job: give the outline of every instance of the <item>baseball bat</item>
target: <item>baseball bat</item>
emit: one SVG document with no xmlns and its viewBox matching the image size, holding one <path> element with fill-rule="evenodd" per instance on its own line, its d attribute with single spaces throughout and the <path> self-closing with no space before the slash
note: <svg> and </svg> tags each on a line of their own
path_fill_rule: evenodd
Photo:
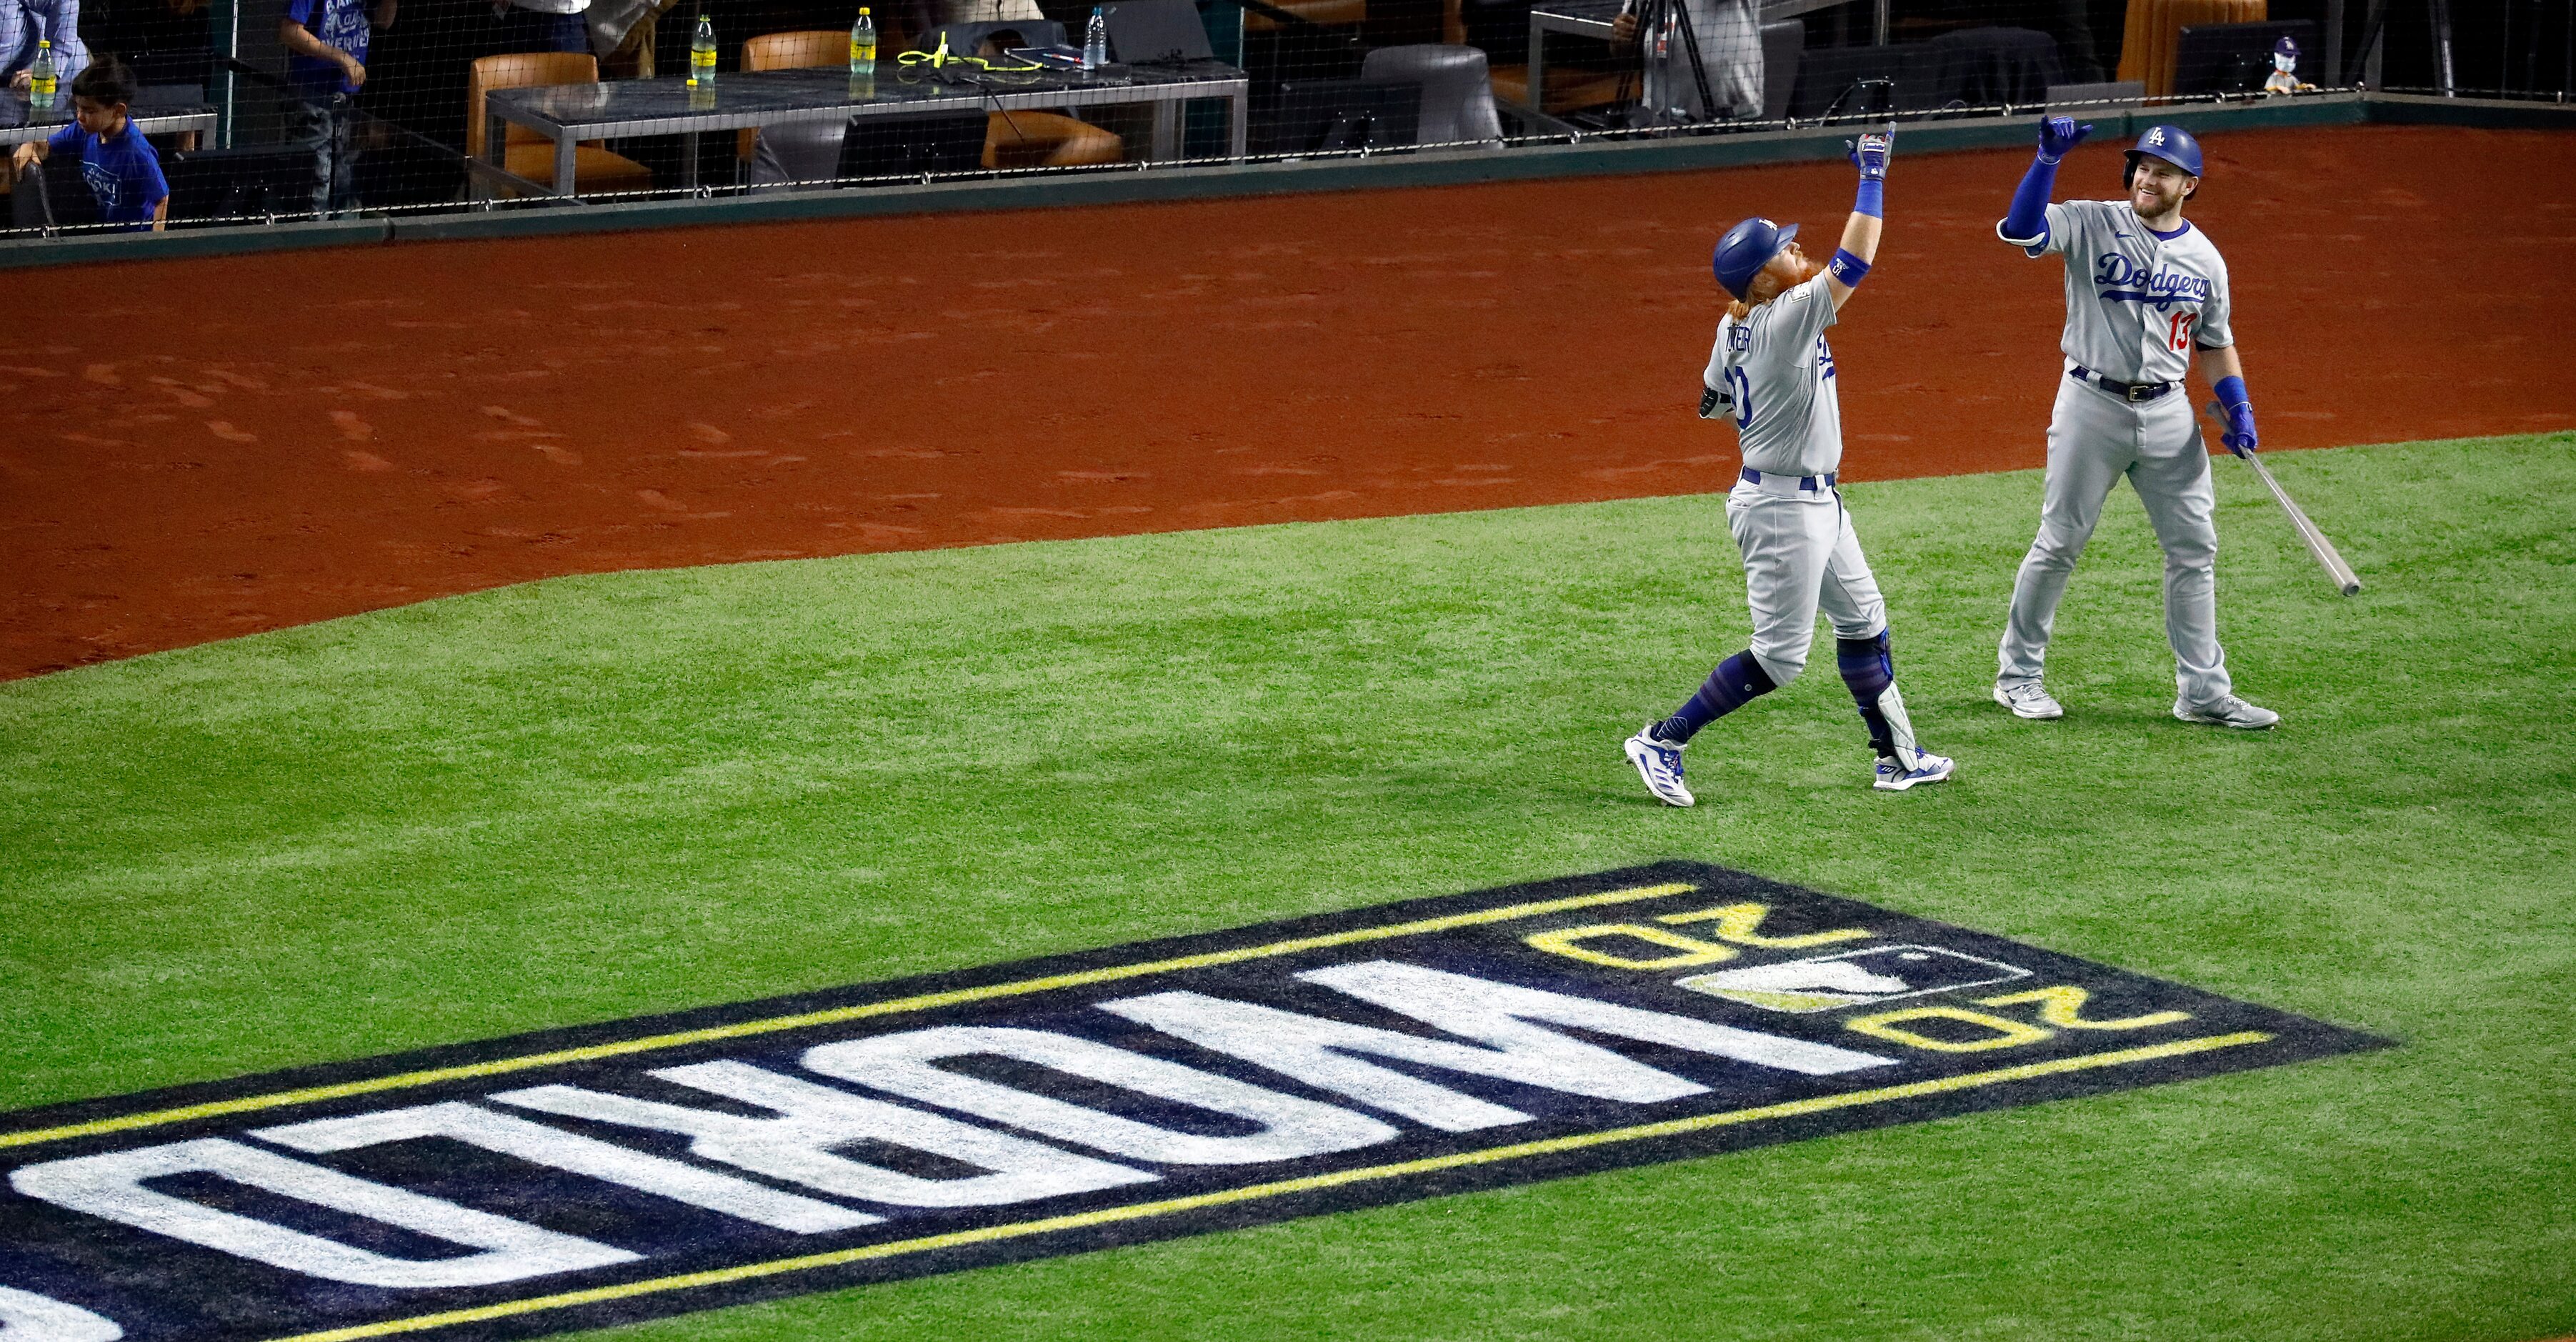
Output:
<svg viewBox="0 0 2576 1342">
<path fill-rule="evenodd" d="M 2362 589 L 2359 579 L 2334 546 L 2272 474 L 2254 450 L 2248 450 L 2241 457 L 2256 473 L 2288 516 L 2309 551 L 2344 596 L 2356 595 Z M 2213 401 L 2208 408 L 2223 426 L 2225 422 L 2223 408 Z"/>
</svg>

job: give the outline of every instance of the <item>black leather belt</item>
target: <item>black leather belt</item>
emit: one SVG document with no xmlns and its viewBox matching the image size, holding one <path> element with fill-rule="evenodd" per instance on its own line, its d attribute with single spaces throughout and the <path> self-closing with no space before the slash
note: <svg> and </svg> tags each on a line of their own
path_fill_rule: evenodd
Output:
<svg viewBox="0 0 2576 1342">
<path fill-rule="evenodd" d="M 1766 478 L 1777 481 L 1785 481 L 1794 478 L 1800 491 L 1807 492 L 1833 488 L 1836 482 L 1836 473 L 1791 477 L 1776 472 L 1767 474 L 1750 468 L 1743 468 L 1740 477 L 1747 482 L 1760 485 Z"/>
<path fill-rule="evenodd" d="M 2069 376 L 2077 380 L 2091 383 L 2132 404 L 2139 404 L 2155 400 L 2179 387 L 2179 382 L 2129 383 L 2110 378 L 2078 365 L 2070 367 Z"/>
</svg>

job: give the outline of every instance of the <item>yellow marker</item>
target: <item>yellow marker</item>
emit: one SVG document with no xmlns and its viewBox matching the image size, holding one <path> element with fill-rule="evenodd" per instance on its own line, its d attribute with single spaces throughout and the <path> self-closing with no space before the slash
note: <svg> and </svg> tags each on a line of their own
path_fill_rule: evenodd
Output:
<svg viewBox="0 0 2576 1342">
<path fill-rule="evenodd" d="M 1886 1012 L 1845 1020 L 1846 1027 L 1864 1034 L 1921 1049 L 1953 1053 L 1977 1052 L 2040 1042 L 2054 1037 L 2054 1031 L 2031 1026 L 2017 1021 L 1955 1007 L 1925 1006 Z M 1901 1028 L 1899 1022 L 1927 1019 L 1949 1019 L 1971 1024 L 1993 1032 L 1992 1037 L 1967 1041 L 1943 1040 Z"/>
<path fill-rule="evenodd" d="M 2089 998 L 2088 989 L 2068 984 L 1978 999 L 1981 1005 L 2002 1006 L 2038 1002 L 2043 1004 L 2038 1018 L 2045 1024 L 2065 1028 L 2095 1030 L 2131 1030 L 2175 1023 L 2191 1019 L 2190 1013 L 2175 1009 L 2116 1019 L 2085 1019 L 2079 1013 Z"/>
<path fill-rule="evenodd" d="M 1597 924 L 1533 934 L 1523 939 L 1525 943 L 1539 950 L 1598 965 L 1631 970 L 1654 971 L 1712 963 L 1734 958 L 1740 953 L 1730 947 L 1639 924 Z M 1609 937 L 1624 937 L 1676 949 L 1678 954 L 1650 959 L 1632 959 L 1580 946 L 1581 941 Z"/>
<path fill-rule="evenodd" d="M 1809 934 L 1775 937 L 1761 935 L 1756 930 L 1768 915 L 1769 907 L 1758 903 L 1744 903 L 1660 916 L 1656 920 L 1671 925 L 1715 920 L 1719 924 L 1714 934 L 1721 940 L 1744 946 L 1772 949 L 1800 949 L 1871 937 L 1874 933 L 1860 928 L 1833 929 Z"/>
</svg>

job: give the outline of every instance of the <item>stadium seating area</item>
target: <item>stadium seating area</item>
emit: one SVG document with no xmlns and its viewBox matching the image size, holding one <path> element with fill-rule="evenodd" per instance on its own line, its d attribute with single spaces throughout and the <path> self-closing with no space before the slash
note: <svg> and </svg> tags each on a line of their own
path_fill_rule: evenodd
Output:
<svg viewBox="0 0 2576 1342">
<path fill-rule="evenodd" d="M 876 16 L 883 83 L 848 85 L 846 101 L 890 103 L 895 80 L 941 87 L 947 105 L 891 116 L 831 117 L 838 90 L 812 95 L 797 117 L 582 137 L 564 164 L 544 131 L 512 121 L 494 151 L 495 94 L 541 87 L 598 86 L 585 105 L 612 106 L 679 85 L 702 17 L 716 41 L 718 93 L 692 106 L 729 107 L 747 78 L 844 67 L 854 6 L 843 0 L 581 0 L 578 14 L 537 13 L 539 0 L 406 0 L 370 38 L 364 87 L 348 97 L 355 187 L 331 211 L 466 208 L 499 200 L 809 188 L 981 172 L 1095 168 L 1119 163 L 1515 146 L 1584 136 L 1728 132 L 1852 114 L 1983 115 L 2055 102 L 2225 95 L 2258 89 L 2277 38 L 2317 53 L 2300 77 L 2327 86 L 2352 82 L 2342 59 L 2379 38 L 2336 0 L 1298 0 L 1131 0 L 1111 5 L 1112 60 L 1157 63 L 1163 55 L 1118 50 L 1117 27 L 1158 9 L 1206 37 L 1201 70 L 1240 80 L 1238 93 L 1211 83 L 1184 102 L 999 100 L 1028 83 L 1014 48 L 1078 49 L 1093 7 L 1084 0 L 898 0 Z M 146 123 L 162 151 L 193 150 L 173 220 L 281 219 L 314 212 L 313 185 L 298 172 L 287 59 L 274 19 L 284 0 L 247 5 L 221 39 L 204 0 L 94 0 L 76 19 L 92 53 L 123 58 L 149 94 L 202 112 L 195 122 Z M 20 205 L 19 226 L 70 226 L 76 201 L 51 217 Z M 979 140 L 958 102 L 986 99 Z M 920 54 L 947 51 L 978 60 L 934 69 Z M 28 132 L 37 117 L 19 96 L 10 109 Z"/>
</svg>

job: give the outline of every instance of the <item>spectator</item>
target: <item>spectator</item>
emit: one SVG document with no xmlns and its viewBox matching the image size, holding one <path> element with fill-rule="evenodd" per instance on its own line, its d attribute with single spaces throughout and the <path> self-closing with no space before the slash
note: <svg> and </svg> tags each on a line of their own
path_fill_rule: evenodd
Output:
<svg viewBox="0 0 2576 1342">
<path fill-rule="evenodd" d="M 70 151 L 79 155 L 82 177 L 96 200 L 101 221 L 140 230 L 160 231 L 166 224 L 168 188 L 155 151 L 127 115 L 137 87 L 130 72 L 113 59 L 84 68 L 71 87 L 75 121 L 55 132 L 46 142 L 19 144 L 13 155 L 13 171 L 22 172 L 54 151 Z"/>
<path fill-rule="evenodd" d="M 591 0 L 494 0 L 491 7 L 497 34 L 486 55 L 528 52 L 560 52 L 583 53 L 592 51 L 586 14 Z"/>
<path fill-rule="evenodd" d="M 59 84 L 67 87 L 90 63 L 89 52 L 79 36 L 79 0 L 0 0 L 0 66 L 11 89 L 23 93 L 32 85 L 31 69 L 40 41 L 50 41 Z"/>
<path fill-rule="evenodd" d="M 1644 0 L 1626 5 L 1613 22 L 1612 45 L 1622 47 L 1642 42 L 1645 96 L 1637 112 L 1640 124 L 1671 124 L 1760 116 L 1764 107 L 1764 58 L 1760 38 L 1760 23 L 1753 0 Z M 1677 11 L 1671 41 L 1659 41 L 1666 16 Z M 1692 62 L 1691 40 L 1695 38 L 1698 62 Z"/>
<path fill-rule="evenodd" d="M 366 0 L 289 0 L 278 30 L 280 43 L 289 52 L 289 94 L 284 108 L 290 144 L 308 147 L 315 156 L 314 212 L 325 215 L 355 207 L 354 97 L 367 80 L 366 58 L 372 29 L 392 26 L 399 0 L 374 0 L 371 13 Z"/>
</svg>

